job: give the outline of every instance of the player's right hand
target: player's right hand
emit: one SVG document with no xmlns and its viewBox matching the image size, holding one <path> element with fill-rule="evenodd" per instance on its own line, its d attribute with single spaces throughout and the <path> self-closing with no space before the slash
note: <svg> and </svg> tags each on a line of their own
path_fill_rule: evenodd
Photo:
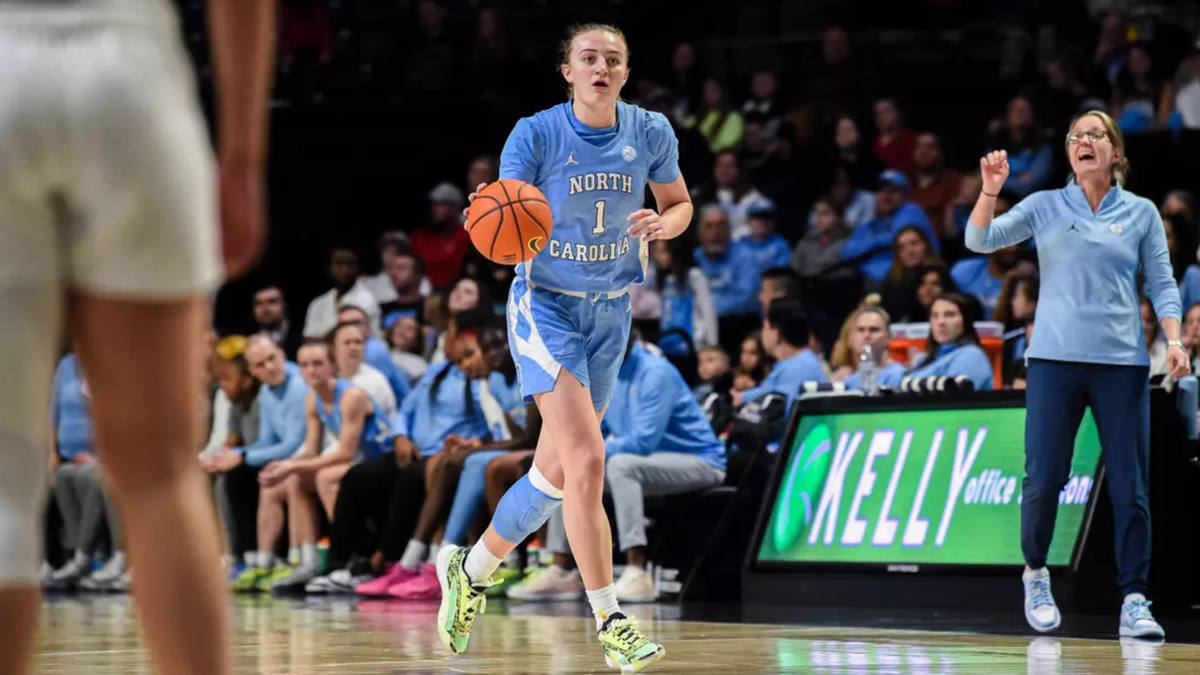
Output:
<svg viewBox="0 0 1200 675">
<path fill-rule="evenodd" d="M 470 205 L 474 200 L 479 192 L 481 192 L 487 187 L 487 183 L 480 183 L 475 189 L 475 190 L 468 195 L 468 207 L 464 208 L 463 213 L 464 219 L 468 214 Z M 463 225 L 464 229 L 468 224 L 464 221 Z"/>
<path fill-rule="evenodd" d="M 991 195 L 995 195 L 999 193 L 1009 175 L 1010 170 L 1007 158 L 1007 152 L 1003 150 L 990 152 L 981 158 L 980 162 L 983 191 Z"/>
<path fill-rule="evenodd" d="M 222 251 L 227 279 L 235 279 L 249 271 L 257 261 L 262 250 L 265 236 L 264 171 L 262 163 L 222 158 L 219 163 L 219 190 Z"/>
</svg>

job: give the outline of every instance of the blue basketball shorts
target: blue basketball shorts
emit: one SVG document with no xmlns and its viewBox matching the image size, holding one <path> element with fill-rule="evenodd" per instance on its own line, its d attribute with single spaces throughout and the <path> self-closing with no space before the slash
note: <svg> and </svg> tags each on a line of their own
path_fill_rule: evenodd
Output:
<svg viewBox="0 0 1200 675">
<path fill-rule="evenodd" d="M 631 328 L 630 300 L 627 293 L 614 297 L 603 294 L 580 297 L 533 286 L 524 278 L 518 277 L 512 282 L 507 307 L 507 318 L 510 348 L 515 362 L 522 396 L 527 403 L 536 395 L 552 391 L 563 367 L 589 389 L 595 411 L 603 410 L 611 397 L 625 353 Z"/>
</svg>

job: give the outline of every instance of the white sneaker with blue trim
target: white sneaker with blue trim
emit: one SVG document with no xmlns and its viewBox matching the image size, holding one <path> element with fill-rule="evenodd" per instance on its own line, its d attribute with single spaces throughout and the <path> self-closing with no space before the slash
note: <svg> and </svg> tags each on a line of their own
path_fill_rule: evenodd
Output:
<svg viewBox="0 0 1200 675">
<path fill-rule="evenodd" d="M 1038 570 L 1026 570 L 1023 575 L 1025 615 L 1030 626 L 1035 630 L 1042 633 L 1050 632 L 1058 628 L 1061 622 L 1061 616 L 1051 593 L 1049 572 L 1045 567 Z"/>
<path fill-rule="evenodd" d="M 1125 597 L 1120 616 L 1119 633 L 1120 637 L 1151 638 L 1165 638 L 1165 632 L 1152 615 L 1149 608 L 1152 603 L 1146 599 L 1144 595 L 1137 593 L 1132 593 Z"/>
</svg>

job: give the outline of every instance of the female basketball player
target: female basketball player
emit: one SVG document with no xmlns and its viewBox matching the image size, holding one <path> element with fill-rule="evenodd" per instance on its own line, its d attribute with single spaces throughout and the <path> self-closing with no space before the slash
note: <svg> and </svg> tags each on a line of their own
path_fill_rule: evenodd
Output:
<svg viewBox="0 0 1200 675">
<path fill-rule="evenodd" d="M 96 441 L 125 530 L 129 557 L 138 574 L 134 592 L 156 673 L 222 675 L 232 672 L 229 621 L 217 556 L 221 542 L 194 455 L 201 435 L 198 407 L 209 297 L 222 280 L 221 245 L 228 275 L 240 274 L 254 261 L 261 231 L 267 93 L 273 70 L 274 0 L 216 0 L 210 2 L 212 50 L 218 78 L 219 174 L 213 170 L 210 148 L 177 18 L 162 0 L 80 0 L 65 2 L 0 2 L 0 87 L 10 94 L 0 106 L 0 298 L 5 318 L 0 373 L 5 395 L 0 403 L 0 656 L 0 671 L 19 674 L 27 669 L 37 627 L 40 524 L 45 491 L 46 405 L 66 314 L 91 389 Z M 218 239 L 214 176 L 220 177 L 222 241 Z"/>
<path fill-rule="evenodd" d="M 560 70 L 570 88 L 571 100 L 518 122 L 503 150 L 500 177 L 532 182 L 546 195 L 556 215 L 552 235 L 537 258 L 518 266 L 507 306 L 510 343 L 518 369 L 522 395 L 538 404 L 544 423 L 532 470 L 506 493 L 481 541 L 471 548 L 447 547 L 440 553 L 437 567 L 443 593 L 437 629 L 444 644 L 456 654 L 465 650 L 475 616 L 485 607 L 484 592 L 501 561 L 560 506 L 596 620 L 600 642 L 608 665 L 626 671 L 639 671 L 665 656 L 663 648 L 645 637 L 619 609 L 613 589 L 611 532 L 601 502 L 604 485 L 605 444 L 599 426 L 623 358 L 631 323 L 627 286 L 643 281 L 649 241 L 674 238 L 686 229 L 693 213 L 688 190 L 678 169 L 678 145 L 667 119 L 618 100 L 628 76 L 628 48 L 622 32 L 611 26 L 591 24 L 574 28 L 562 46 Z M 641 208 L 647 182 L 654 194 L 659 211 Z"/>
<path fill-rule="evenodd" d="M 1057 629 L 1062 619 L 1052 594 L 1046 566 L 1062 489 L 1068 482 L 1076 435 L 1086 406 L 1090 407 L 1099 431 L 1116 529 L 1118 584 L 1124 597 L 1119 620 L 1119 636 L 1162 638 L 1164 631 L 1151 614 L 1146 596 L 1151 546 L 1149 499 L 1149 363 L 1140 316 L 1138 281 L 1140 272 L 1168 343 L 1167 358 L 1173 378 L 1184 377 L 1191 368 L 1180 338 L 1181 299 L 1174 281 L 1162 218 L 1153 203 L 1122 188 L 1128 165 L 1123 137 L 1112 118 L 1102 111 L 1088 111 L 1072 122 L 1065 144 L 1073 175 L 1065 188 L 1032 193 L 1004 215 L 994 216 L 996 200 L 1010 172 L 1006 151 L 993 151 L 980 160 L 983 190 L 973 210 L 964 238 L 968 249 L 986 254 L 1036 237 L 1041 273 L 1040 293 L 1032 339 L 1026 352 L 1027 370 L 1026 469 L 1021 502 L 1021 545 L 1026 564 L 1024 575 L 1026 621 L 1039 633 Z"/>
</svg>

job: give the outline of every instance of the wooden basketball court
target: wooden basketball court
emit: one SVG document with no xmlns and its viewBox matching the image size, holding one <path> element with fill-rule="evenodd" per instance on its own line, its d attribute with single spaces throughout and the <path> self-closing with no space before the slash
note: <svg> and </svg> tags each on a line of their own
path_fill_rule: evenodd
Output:
<svg viewBox="0 0 1200 675">
<path fill-rule="evenodd" d="M 629 611 L 667 646 L 668 658 L 647 672 L 663 673 L 809 673 L 817 675 L 1108 675 L 1179 675 L 1200 673 L 1200 644 L 1151 644 L 1132 640 L 1095 640 L 915 631 L 679 621 L 679 610 L 670 606 L 630 606 Z M 236 664 L 238 673 L 272 675 L 399 673 L 609 673 L 594 639 L 592 619 L 583 617 L 584 608 L 573 604 L 508 606 L 496 601 L 480 621 L 467 655 L 448 656 L 439 643 L 433 628 L 437 607 L 434 603 L 371 602 L 342 599 L 315 602 L 255 598 L 236 602 Z M 152 672 L 140 644 L 131 600 L 124 596 L 71 598 L 50 601 L 45 606 L 37 672 L 58 674 L 129 675 Z"/>
</svg>

